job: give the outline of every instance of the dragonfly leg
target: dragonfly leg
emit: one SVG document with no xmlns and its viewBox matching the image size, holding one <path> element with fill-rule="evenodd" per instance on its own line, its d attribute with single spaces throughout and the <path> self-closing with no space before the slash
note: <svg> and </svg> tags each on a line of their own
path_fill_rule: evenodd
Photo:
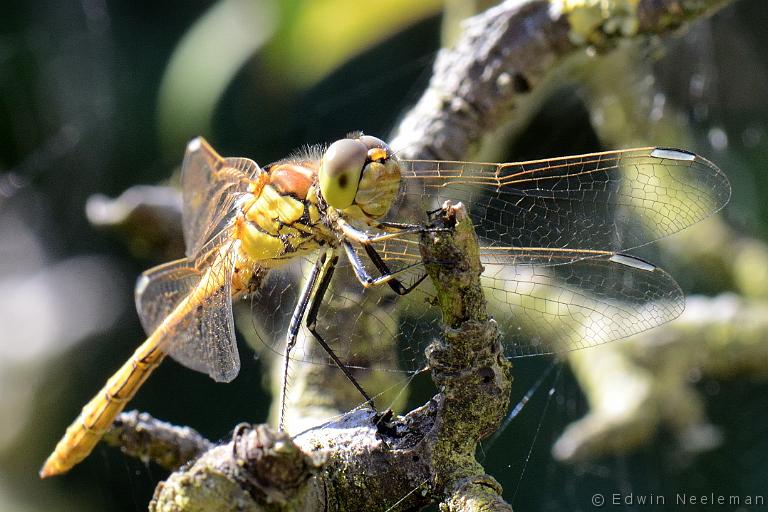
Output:
<svg viewBox="0 0 768 512">
<path fill-rule="evenodd" d="M 284 364 L 283 387 L 281 395 L 281 409 L 279 425 L 279 430 L 284 430 L 283 420 L 285 415 L 288 369 L 290 358 L 290 353 L 295 346 L 302 321 L 306 314 L 306 325 L 311 334 L 360 393 L 366 401 L 373 406 L 373 401 L 354 377 L 349 370 L 317 331 L 316 326 L 318 312 L 330 284 L 338 257 L 330 251 L 322 254 L 313 267 L 302 291 L 289 323 Z"/>
<path fill-rule="evenodd" d="M 287 385 L 290 354 L 295 346 L 300 328 L 302 319 L 306 313 L 308 304 L 314 288 L 326 259 L 325 254 L 317 260 L 310 273 L 302 290 L 292 316 L 288 327 L 285 353 L 284 357 L 283 380 L 281 393 L 280 416 L 278 427 L 279 430 L 284 430 L 284 421 L 286 402 Z"/>
<path fill-rule="evenodd" d="M 370 259 L 382 275 L 376 278 L 372 277 L 365 268 L 356 250 L 349 241 L 344 240 L 343 243 L 347 256 L 353 267 L 356 277 L 364 287 L 369 287 L 384 284 L 388 284 L 393 291 L 399 295 L 405 295 L 411 291 L 425 279 L 427 274 L 425 273 L 414 283 L 407 287 L 403 285 L 398 276 L 403 274 L 410 269 L 420 265 L 420 263 L 411 264 L 392 273 L 386 264 L 373 246 L 364 244 L 363 246 Z"/>
<path fill-rule="evenodd" d="M 387 232 L 381 232 L 372 234 L 354 227 L 343 219 L 337 219 L 336 224 L 343 234 L 346 239 L 365 245 L 377 242 L 381 242 L 406 235 L 449 231 L 449 228 L 431 228 L 416 224 L 382 223 L 372 226 Z M 393 228 L 397 228 L 396 230 L 392 231 Z"/>
<path fill-rule="evenodd" d="M 388 282 L 393 289 L 396 289 L 391 285 L 396 284 L 398 288 L 396 291 L 399 295 L 404 295 L 411 292 L 415 288 L 427 277 L 427 273 L 425 271 L 419 279 L 408 287 L 404 287 L 399 279 L 392 276 L 400 275 L 411 268 L 418 266 L 420 263 L 411 264 L 392 273 L 376 249 L 371 245 L 365 245 L 363 246 L 371 260 L 382 275 L 379 279 L 389 276 L 392 278 Z"/>
<path fill-rule="evenodd" d="M 375 229 L 389 233 L 404 234 L 416 234 L 451 231 L 451 228 L 441 227 L 427 227 L 421 224 L 405 223 L 387 221 L 383 221 L 372 226 Z M 429 219 L 432 220 L 435 214 L 443 211 L 443 207 L 432 211 L 428 211 L 426 212 Z"/>
<path fill-rule="evenodd" d="M 328 251 L 320 258 L 322 274 L 316 289 L 312 296 L 308 311 L 306 317 L 306 325 L 309 330 L 317 341 L 347 378 L 351 382 L 364 398 L 366 403 L 375 408 L 373 400 L 362 387 L 347 367 L 340 359 L 317 331 L 317 316 L 324 297 L 330 285 L 335 267 L 338 261 L 338 256 Z"/>
<path fill-rule="evenodd" d="M 371 226 L 375 229 L 389 233 L 402 233 L 402 231 L 419 233 L 424 231 L 428 231 L 432 228 L 426 228 L 419 224 L 383 221 Z"/>
</svg>

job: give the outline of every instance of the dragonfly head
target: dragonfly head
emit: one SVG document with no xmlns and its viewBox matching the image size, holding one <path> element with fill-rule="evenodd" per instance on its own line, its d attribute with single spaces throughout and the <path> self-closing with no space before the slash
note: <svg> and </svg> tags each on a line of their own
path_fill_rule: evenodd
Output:
<svg viewBox="0 0 768 512">
<path fill-rule="evenodd" d="M 387 213 L 399 189 L 400 183 L 400 166 L 391 149 L 380 139 L 370 136 L 362 135 L 354 139 L 348 138 L 339 140 L 330 145 L 323 155 L 318 175 L 321 194 L 329 206 L 346 212 L 352 215 L 361 213 L 370 218 L 381 218 Z"/>
</svg>

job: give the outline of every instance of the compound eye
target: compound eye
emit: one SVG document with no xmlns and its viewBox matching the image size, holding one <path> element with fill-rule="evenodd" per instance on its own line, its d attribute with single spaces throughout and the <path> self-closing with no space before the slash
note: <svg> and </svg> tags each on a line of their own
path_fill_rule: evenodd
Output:
<svg viewBox="0 0 768 512">
<path fill-rule="evenodd" d="M 389 147 L 385 142 L 378 138 L 372 136 L 366 135 L 361 135 L 358 140 L 365 145 L 369 153 L 369 156 L 373 156 L 381 154 L 385 154 L 388 158 L 392 153 Z M 377 149 L 384 150 L 382 151 L 370 151 Z M 372 158 L 375 160 L 377 158 Z"/>
<path fill-rule="evenodd" d="M 331 144 L 324 154 L 319 172 L 319 182 L 322 195 L 330 206 L 341 209 L 351 206 L 355 198 L 363 169 L 367 158 L 368 150 L 365 144 L 359 141 L 350 139 L 342 139 Z"/>
</svg>

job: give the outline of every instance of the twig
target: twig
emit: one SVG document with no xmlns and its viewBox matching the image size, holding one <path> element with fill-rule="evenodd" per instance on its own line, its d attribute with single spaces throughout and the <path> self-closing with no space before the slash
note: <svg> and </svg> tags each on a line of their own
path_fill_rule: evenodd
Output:
<svg viewBox="0 0 768 512">
<path fill-rule="evenodd" d="M 147 413 L 140 413 L 136 410 L 120 414 L 104 437 L 104 441 L 111 445 L 120 447 L 122 451 L 128 455 L 144 460 L 152 461 L 167 469 L 173 470 L 194 459 L 215 445 L 189 427 L 179 427 L 156 419 Z"/>
<path fill-rule="evenodd" d="M 406 158 L 457 160 L 465 158 L 482 138 L 523 108 L 531 95 L 568 56 L 589 48 L 595 51 L 607 51 L 620 41 L 643 35 L 667 33 L 728 4 L 731 0 L 534 0 L 529 1 L 507 0 L 501 4 L 465 21 L 462 36 L 453 48 L 440 51 L 436 60 L 429 86 L 417 103 L 402 120 L 392 138 L 392 146 Z"/>
<path fill-rule="evenodd" d="M 442 491 L 438 495 L 447 510 L 512 510 L 501 498 L 501 486 L 485 472 L 474 456 L 478 442 L 493 433 L 498 427 L 508 407 L 511 387 L 510 365 L 504 356 L 497 324 L 488 317 L 480 277 L 482 273 L 477 242 L 472 224 L 463 205 L 443 205 L 442 222 L 453 227 L 455 233 L 450 238 L 441 233 L 430 233 L 424 236 L 430 241 L 420 246 L 427 269 L 437 291 L 438 304 L 442 313 L 444 326 L 444 339 L 433 342 L 426 351 L 433 379 L 440 392 L 435 398 L 437 409 L 435 425 L 427 439 L 435 445 L 431 450 L 431 460 L 436 486 Z"/>
</svg>

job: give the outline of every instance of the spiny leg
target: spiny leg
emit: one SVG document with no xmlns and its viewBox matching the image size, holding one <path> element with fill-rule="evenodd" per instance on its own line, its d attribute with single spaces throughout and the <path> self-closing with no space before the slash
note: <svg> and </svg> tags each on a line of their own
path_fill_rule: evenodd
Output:
<svg viewBox="0 0 768 512">
<path fill-rule="evenodd" d="M 383 231 L 372 234 L 354 227 L 350 223 L 343 219 L 337 219 L 334 224 L 340 229 L 346 239 L 365 245 L 377 242 L 381 242 L 406 235 L 413 235 L 434 232 L 442 232 L 449 231 L 449 229 L 440 227 L 435 228 L 414 224 L 391 223 L 389 222 L 376 224 L 370 227 Z"/>
<path fill-rule="evenodd" d="M 286 403 L 288 369 L 290 358 L 290 353 L 295 346 L 302 319 L 306 315 L 306 327 L 339 368 L 361 394 L 366 401 L 373 406 L 373 401 L 357 381 L 346 366 L 338 357 L 316 330 L 317 314 L 330 284 L 338 257 L 330 251 L 326 251 L 316 261 L 302 291 L 291 318 L 288 330 L 286 350 L 284 362 L 283 383 L 281 395 L 281 403 L 279 429 L 283 431 Z"/>
<path fill-rule="evenodd" d="M 393 273 L 386 264 L 377 251 L 372 245 L 366 244 L 363 247 L 371 260 L 382 275 L 381 277 L 388 276 L 394 276 L 403 273 L 409 269 L 419 265 L 420 263 L 409 265 Z M 409 286 L 405 287 L 399 279 L 393 278 L 389 281 L 391 288 L 400 295 L 405 295 L 409 293 L 421 283 L 427 277 L 427 273 L 423 272 L 421 277 Z"/>
<path fill-rule="evenodd" d="M 381 222 L 370 226 L 382 232 L 370 234 L 353 226 L 343 219 L 339 219 L 335 222 L 345 237 L 343 243 L 348 259 L 352 264 L 357 278 L 365 288 L 386 283 L 397 295 L 405 295 L 419 285 L 427 276 L 426 272 L 415 282 L 407 287 L 396 277 L 421 264 L 420 262 L 408 265 L 394 272 L 390 270 L 383 259 L 373 245 L 377 242 L 381 242 L 406 235 L 413 235 L 434 232 L 450 231 L 450 229 L 439 227 L 435 228 L 414 224 L 391 222 Z M 367 271 L 351 242 L 356 242 L 364 248 L 370 259 L 380 273 L 381 277 L 373 278 Z"/>
<path fill-rule="evenodd" d="M 332 349 L 317 331 L 317 316 L 324 297 L 330 285 L 335 267 L 338 261 L 338 256 L 329 252 L 328 251 L 320 258 L 323 262 L 320 280 L 314 293 L 307 313 L 306 322 L 307 328 L 347 378 L 356 388 L 371 407 L 375 409 L 373 400 L 362 387 L 347 367 L 338 357 Z"/>
<path fill-rule="evenodd" d="M 304 316 L 314 287 L 327 256 L 324 253 L 315 263 L 300 294 L 299 299 L 293 312 L 288 328 L 284 361 L 282 389 L 281 393 L 280 416 L 278 426 L 278 430 L 284 430 L 284 422 L 286 403 L 288 373 L 290 358 L 290 353 L 295 346 L 302 319 Z"/>
<path fill-rule="evenodd" d="M 381 221 L 373 227 L 384 230 L 397 230 L 399 233 L 405 230 L 419 232 L 419 233 L 426 230 L 435 229 L 433 228 L 426 228 L 419 224 L 409 223 L 405 223 L 386 221 Z M 437 211 L 443 211 L 441 209 Z"/>
<path fill-rule="evenodd" d="M 407 287 L 396 277 L 403 274 L 410 269 L 418 266 L 422 263 L 411 264 L 394 272 L 390 271 L 386 264 L 372 245 L 363 245 L 369 257 L 382 275 L 376 278 L 372 277 L 365 268 L 357 252 L 350 242 L 345 240 L 343 243 L 348 259 L 352 265 L 356 277 L 364 287 L 376 286 L 382 284 L 388 284 L 393 291 L 399 295 L 405 295 L 411 291 L 423 281 L 427 276 L 426 272 L 414 283 Z"/>
</svg>

